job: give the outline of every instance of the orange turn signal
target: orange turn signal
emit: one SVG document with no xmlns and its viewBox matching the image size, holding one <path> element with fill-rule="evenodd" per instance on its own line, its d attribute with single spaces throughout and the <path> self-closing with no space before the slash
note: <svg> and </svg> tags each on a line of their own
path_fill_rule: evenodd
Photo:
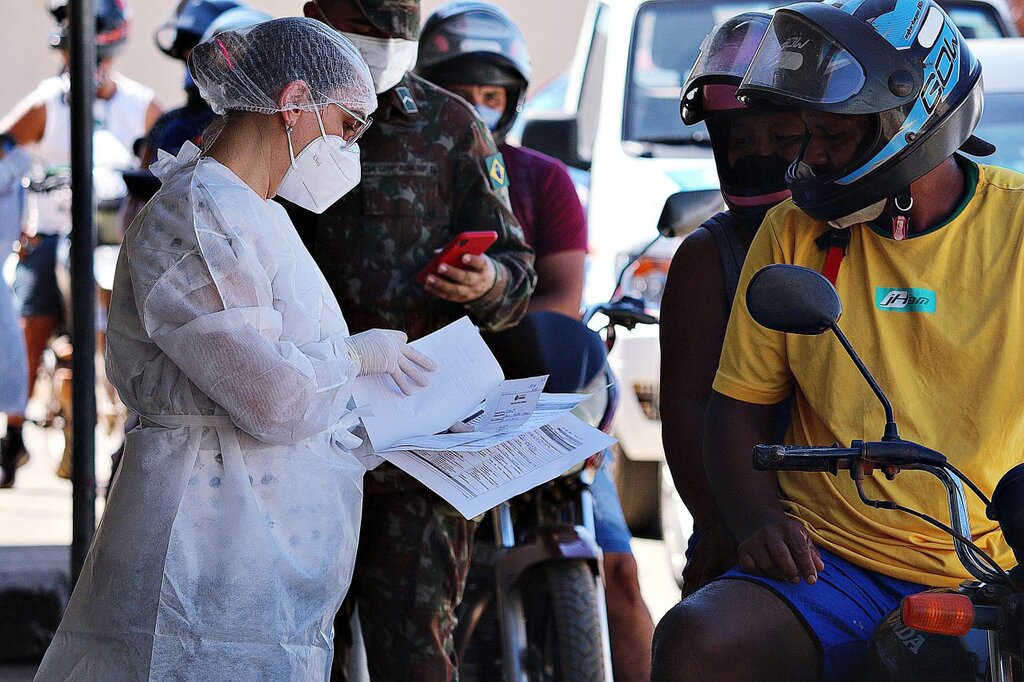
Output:
<svg viewBox="0 0 1024 682">
<path fill-rule="evenodd" d="M 965 635 L 972 627 L 975 615 L 974 607 L 969 597 L 961 594 L 936 592 L 925 592 L 905 597 L 902 603 L 902 617 L 905 625 L 914 629 L 929 633 L 958 636 Z"/>
</svg>

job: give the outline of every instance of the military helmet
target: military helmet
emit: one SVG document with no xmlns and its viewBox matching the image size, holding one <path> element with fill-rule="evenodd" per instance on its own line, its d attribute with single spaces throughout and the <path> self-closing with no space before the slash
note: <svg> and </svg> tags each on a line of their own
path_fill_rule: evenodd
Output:
<svg viewBox="0 0 1024 682">
<path fill-rule="evenodd" d="M 874 136 L 863 145 L 863 151 L 844 168 L 822 175 L 807 171 L 799 158 L 787 171 L 787 182 L 799 207 L 816 219 L 830 221 L 846 217 L 898 194 L 959 150 L 978 155 L 990 154 L 995 148 L 972 135 L 982 113 L 983 90 L 980 65 L 954 23 L 934 0 L 834 0 L 830 2 L 804 2 L 777 9 L 770 26 L 737 93 L 741 96 L 843 115 L 871 115 L 874 119 Z"/>
</svg>

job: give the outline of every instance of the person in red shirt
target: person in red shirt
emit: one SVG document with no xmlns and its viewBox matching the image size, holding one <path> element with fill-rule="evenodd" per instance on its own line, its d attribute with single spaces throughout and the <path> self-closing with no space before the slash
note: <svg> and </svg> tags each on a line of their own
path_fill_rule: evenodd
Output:
<svg viewBox="0 0 1024 682">
<path fill-rule="evenodd" d="M 504 131 L 494 133 L 504 160 L 510 187 L 510 200 L 514 214 L 523 229 L 526 241 L 535 251 L 538 284 L 527 312 L 549 310 L 577 318 L 580 313 L 584 276 L 584 262 L 587 246 L 587 231 L 586 216 L 571 178 L 563 164 L 537 151 L 508 144 L 504 139 Z M 478 106 L 487 106 L 473 101 L 487 96 L 482 91 L 494 88 L 486 85 L 465 86 L 462 92 L 455 91 Z"/>
<path fill-rule="evenodd" d="M 489 3 L 461 0 L 442 7 L 427 20 L 421 34 L 416 73 L 466 99 L 490 128 L 502 156 L 506 175 L 491 180 L 508 183 L 512 209 L 523 230 L 527 243 L 534 249 L 537 286 L 529 304 L 528 313 L 557 312 L 578 320 L 581 308 L 587 240 L 586 216 L 570 175 L 563 163 L 536 151 L 508 144 L 504 138 L 521 110 L 531 71 L 529 54 L 521 32 L 508 15 Z M 630 547 L 630 535 L 608 467 L 610 457 L 606 455 L 592 485 L 596 538 L 604 554 L 606 593 L 615 680 L 648 680 L 654 623 L 641 597 L 636 562 Z M 517 357 L 507 358 L 492 345 L 509 374 Z M 532 349 L 522 349 L 532 358 Z"/>
<path fill-rule="evenodd" d="M 461 96 L 473 106 L 491 131 L 503 159 L 504 175 L 492 168 L 491 181 L 508 185 L 512 208 L 529 245 L 534 249 L 538 284 L 529 304 L 528 312 L 553 311 L 578 319 L 581 306 L 587 238 L 586 216 L 565 165 L 539 152 L 509 144 L 505 138 L 521 110 L 531 71 L 530 58 L 521 32 L 504 12 L 489 3 L 461 0 L 444 6 L 427 19 L 421 38 L 416 73 Z"/>
</svg>

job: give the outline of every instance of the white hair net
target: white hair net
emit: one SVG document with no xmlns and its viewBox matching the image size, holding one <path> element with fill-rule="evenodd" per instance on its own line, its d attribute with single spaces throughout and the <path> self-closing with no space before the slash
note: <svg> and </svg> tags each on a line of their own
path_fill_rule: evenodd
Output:
<svg viewBox="0 0 1024 682">
<path fill-rule="evenodd" d="M 308 110 L 320 109 L 331 103 L 338 104 L 356 114 L 367 117 L 376 107 L 377 100 L 369 71 L 359 52 L 350 41 L 331 28 L 316 20 L 292 17 L 268 21 L 240 30 L 222 32 L 193 49 L 189 59 L 190 72 L 203 97 L 217 115 L 232 110 L 250 111 L 266 114 L 297 108 Z M 280 103 L 280 96 L 285 87 L 293 81 L 303 81 L 309 87 L 309 99 L 305 102 Z"/>
</svg>

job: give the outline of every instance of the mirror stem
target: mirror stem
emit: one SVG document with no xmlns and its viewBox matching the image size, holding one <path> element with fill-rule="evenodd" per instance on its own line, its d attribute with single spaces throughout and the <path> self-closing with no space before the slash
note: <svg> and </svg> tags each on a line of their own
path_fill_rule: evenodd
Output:
<svg viewBox="0 0 1024 682">
<path fill-rule="evenodd" d="M 643 256 L 663 235 L 659 232 L 656 236 L 625 263 L 620 270 L 613 293 L 613 297 L 617 297 L 624 277 L 629 268 Z"/>
<path fill-rule="evenodd" d="M 831 329 L 855 364 L 860 372 L 882 404 L 885 413 L 886 423 L 882 440 L 885 441 L 900 440 L 892 408 L 890 402 L 837 324 L 833 324 Z"/>
</svg>

